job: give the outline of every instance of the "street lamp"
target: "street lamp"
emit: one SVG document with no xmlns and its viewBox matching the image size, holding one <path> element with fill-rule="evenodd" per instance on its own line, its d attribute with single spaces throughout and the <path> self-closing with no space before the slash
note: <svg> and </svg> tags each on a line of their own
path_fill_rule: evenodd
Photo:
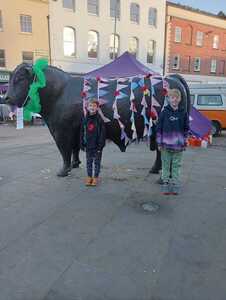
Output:
<svg viewBox="0 0 226 300">
<path fill-rule="evenodd" d="M 114 26 L 114 44 L 113 48 L 114 47 L 113 54 L 113 58 L 115 61 L 116 57 L 116 35 L 117 19 L 117 14 L 118 10 L 119 0 L 115 0 L 115 11 Z"/>
</svg>

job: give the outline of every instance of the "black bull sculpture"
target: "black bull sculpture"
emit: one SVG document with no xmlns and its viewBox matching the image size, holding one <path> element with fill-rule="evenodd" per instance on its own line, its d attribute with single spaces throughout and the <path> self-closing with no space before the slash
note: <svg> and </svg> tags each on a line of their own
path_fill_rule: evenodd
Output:
<svg viewBox="0 0 226 300">
<path fill-rule="evenodd" d="M 79 167 L 80 162 L 79 158 L 80 144 L 80 126 L 83 115 L 83 104 L 81 96 L 84 79 L 80 77 L 73 77 L 69 74 L 55 67 L 50 66 L 45 70 L 46 82 L 46 87 L 39 90 L 41 107 L 41 114 L 49 129 L 63 158 L 63 168 L 59 171 L 58 176 L 67 176 L 71 169 Z M 27 97 L 30 85 L 34 78 L 31 65 L 25 64 L 20 64 L 14 71 L 10 79 L 8 90 L 5 97 L 8 103 L 20 107 L 27 104 L 24 102 Z M 111 84 L 112 86 L 107 99 L 108 100 L 101 108 L 105 116 L 112 121 L 106 123 L 106 131 L 107 139 L 111 140 L 119 147 L 122 152 L 126 152 L 125 140 L 121 140 L 121 130 L 117 121 L 113 117 L 112 105 L 114 100 L 114 93 L 116 86 L 116 81 Z M 165 78 L 171 88 L 178 88 L 181 92 L 183 101 L 181 103 L 188 111 L 190 107 L 190 98 L 189 89 L 183 78 L 176 74 Z M 118 110 L 122 121 L 125 126 L 125 131 L 128 137 L 132 139 L 130 102 L 128 97 L 118 101 Z M 143 117 L 140 115 L 142 108 L 141 102 L 142 94 L 139 89 L 134 91 L 135 97 L 135 105 L 138 112 L 135 117 L 135 121 L 138 138 L 143 137 L 144 123 Z M 155 94 L 160 106 L 157 110 L 161 110 L 165 97 L 162 80 L 154 86 Z M 152 150 L 157 150 L 157 155 L 156 160 L 151 170 L 153 173 L 157 173 L 161 167 L 161 160 L 160 155 L 157 149 L 154 136 L 152 139 Z M 145 96 L 149 110 L 151 107 L 151 97 Z M 150 81 L 147 79 L 147 84 L 150 89 Z"/>
</svg>

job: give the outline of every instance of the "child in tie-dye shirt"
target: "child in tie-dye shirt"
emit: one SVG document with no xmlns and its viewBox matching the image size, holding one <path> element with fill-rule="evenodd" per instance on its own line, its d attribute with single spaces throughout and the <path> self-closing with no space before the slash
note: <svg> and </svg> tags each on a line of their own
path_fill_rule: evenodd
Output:
<svg viewBox="0 0 226 300">
<path fill-rule="evenodd" d="M 166 195 L 173 194 L 178 194 L 179 190 L 179 178 L 182 158 L 182 154 L 186 147 L 186 141 L 189 129 L 189 119 L 188 115 L 184 110 L 179 108 L 179 105 L 181 101 L 181 92 L 177 89 L 171 89 L 168 93 L 169 101 L 169 105 L 166 106 L 160 114 L 157 126 L 157 141 L 160 152 L 161 150 L 162 164 L 162 178 L 163 182 L 162 189 L 162 193 Z M 169 179 L 171 174 L 171 180 Z"/>
</svg>

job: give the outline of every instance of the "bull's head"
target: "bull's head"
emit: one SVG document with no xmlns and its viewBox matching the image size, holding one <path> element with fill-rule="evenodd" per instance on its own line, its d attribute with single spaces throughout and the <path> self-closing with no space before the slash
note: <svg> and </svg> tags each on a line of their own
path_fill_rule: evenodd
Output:
<svg viewBox="0 0 226 300">
<path fill-rule="evenodd" d="M 33 79 L 32 69 L 31 65 L 23 63 L 23 64 L 18 65 L 11 75 L 9 83 L 9 86 L 5 96 L 5 99 L 8 104 L 13 105 L 20 107 L 21 107 L 25 104 L 25 100 L 28 94 L 29 88 L 30 85 Z"/>
</svg>

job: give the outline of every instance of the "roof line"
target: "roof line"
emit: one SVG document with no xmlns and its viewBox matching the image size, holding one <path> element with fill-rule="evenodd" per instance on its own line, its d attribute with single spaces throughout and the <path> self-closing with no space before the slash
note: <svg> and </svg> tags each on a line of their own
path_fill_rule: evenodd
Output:
<svg viewBox="0 0 226 300">
<path fill-rule="evenodd" d="M 166 2 L 168 6 L 172 6 L 181 8 L 185 10 L 191 11 L 196 13 L 206 15 L 208 16 L 217 18 L 221 20 L 226 20 L 226 16 L 223 12 L 219 12 L 219 14 L 216 14 L 209 12 L 194 8 L 190 6 L 181 4 L 179 3 L 174 3 L 170 1 L 166 1 Z"/>
</svg>

